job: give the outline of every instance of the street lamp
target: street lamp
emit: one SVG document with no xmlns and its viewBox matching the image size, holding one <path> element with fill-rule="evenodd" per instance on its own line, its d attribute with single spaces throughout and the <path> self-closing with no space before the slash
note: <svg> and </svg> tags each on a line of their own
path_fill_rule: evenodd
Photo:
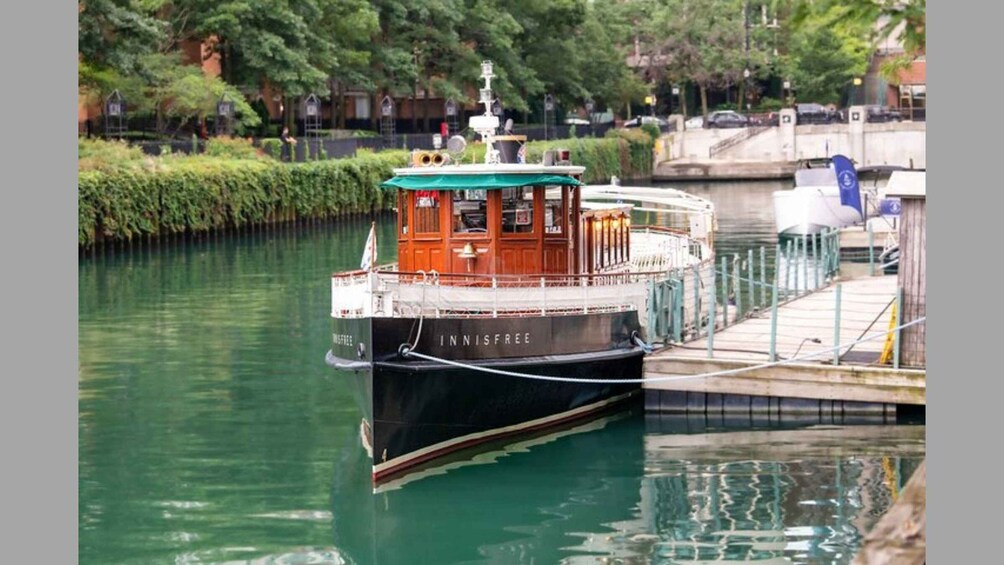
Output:
<svg viewBox="0 0 1004 565">
<path fill-rule="evenodd" d="M 854 87 L 853 96 L 856 103 L 860 103 L 858 101 L 860 88 L 863 82 L 860 77 L 853 77 L 853 83 Z"/>
<path fill-rule="evenodd" d="M 751 75 L 751 72 L 749 68 L 745 68 L 743 72 L 744 82 L 744 86 L 746 102 L 747 113 L 750 109 L 750 104 L 749 100 L 751 99 L 749 84 L 749 80 Z"/>
</svg>

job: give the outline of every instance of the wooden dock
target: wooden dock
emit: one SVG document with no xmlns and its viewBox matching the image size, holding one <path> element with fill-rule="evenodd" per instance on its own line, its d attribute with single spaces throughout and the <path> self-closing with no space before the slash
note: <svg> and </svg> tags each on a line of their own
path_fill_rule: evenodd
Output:
<svg viewBox="0 0 1004 565">
<path fill-rule="evenodd" d="M 645 383 L 647 408 L 655 411 L 684 412 L 709 410 L 721 406 L 721 410 L 810 412 L 859 410 L 866 412 L 895 410 L 896 405 L 926 405 L 926 371 L 914 368 L 894 368 L 876 363 L 886 342 L 884 337 L 842 349 L 839 364 L 835 364 L 832 349 L 839 343 L 850 343 L 888 329 L 896 296 L 897 280 L 895 276 L 875 276 L 840 282 L 840 324 L 835 321 L 837 298 L 836 284 L 792 300 L 778 307 L 776 331 L 776 357 L 781 360 L 819 353 L 813 359 L 745 371 L 730 375 L 678 380 L 655 380 Z M 757 366 L 769 362 L 771 335 L 771 315 L 769 311 L 715 331 L 713 338 L 713 355 L 709 358 L 707 337 L 669 348 L 645 359 L 645 379 L 701 374 Z"/>
</svg>

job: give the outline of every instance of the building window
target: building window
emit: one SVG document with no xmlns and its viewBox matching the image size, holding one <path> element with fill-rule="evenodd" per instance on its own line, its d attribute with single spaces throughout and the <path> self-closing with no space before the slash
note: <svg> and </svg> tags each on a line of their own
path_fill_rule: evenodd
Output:
<svg viewBox="0 0 1004 565">
<path fill-rule="evenodd" d="M 904 118 L 915 119 L 924 119 L 926 112 L 926 85 L 900 85 L 900 111 Z"/>
<path fill-rule="evenodd" d="M 370 111 L 370 99 L 366 96 L 355 96 L 355 119 L 370 119 L 371 116 Z"/>
<path fill-rule="evenodd" d="M 452 208 L 453 233 L 487 233 L 488 229 L 487 218 L 487 190 L 483 189 L 453 191 Z"/>
<path fill-rule="evenodd" d="M 534 191 L 533 187 L 502 188 L 502 233 L 533 233 Z"/>
</svg>

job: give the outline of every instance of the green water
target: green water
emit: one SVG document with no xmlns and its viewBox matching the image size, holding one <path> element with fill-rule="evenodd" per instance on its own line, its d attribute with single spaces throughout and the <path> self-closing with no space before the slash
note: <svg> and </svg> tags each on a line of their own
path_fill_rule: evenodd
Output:
<svg viewBox="0 0 1004 565">
<path fill-rule="evenodd" d="M 329 341 L 330 272 L 358 267 L 369 220 L 345 220 L 338 223 L 103 252 L 79 260 L 79 554 L 81 563 L 555 563 L 736 561 L 782 559 L 810 563 L 849 562 L 855 548 L 924 455 L 923 427 L 849 427 L 820 432 L 780 430 L 776 422 L 760 422 L 764 430 L 750 431 L 748 423 L 682 421 L 629 412 L 479 456 L 475 461 L 373 493 L 358 437 L 359 413 L 346 379 L 323 364 Z M 391 219 L 379 221 L 380 261 L 393 260 Z"/>
</svg>

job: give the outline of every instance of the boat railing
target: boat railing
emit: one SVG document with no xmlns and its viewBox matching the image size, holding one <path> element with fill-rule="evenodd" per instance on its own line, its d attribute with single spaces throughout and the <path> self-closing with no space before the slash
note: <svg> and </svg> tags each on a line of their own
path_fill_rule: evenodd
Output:
<svg viewBox="0 0 1004 565">
<path fill-rule="evenodd" d="M 375 317 L 503 317 L 537 315 L 544 316 L 634 310 L 644 312 L 652 288 L 682 271 L 700 267 L 703 271 L 711 265 L 713 253 L 705 242 L 690 238 L 684 231 L 678 229 L 632 226 L 631 245 L 631 261 L 609 271 L 579 275 L 551 274 L 496 275 L 472 273 L 441 273 L 434 271 L 398 272 L 396 264 L 385 265 L 372 272 L 359 270 L 335 274 L 332 278 L 332 316 L 340 318 Z"/>
<path fill-rule="evenodd" d="M 522 275 L 518 276 L 469 274 L 376 271 L 360 273 L 343 274 L 332 278 L 332 315 L 338 317 L 503 317 L 537 315 L 562 315 L 633 310 L 644 311 L 650 284 L 668 278 L 665 272 L 629 272 L 582 275 Z"/>
</svg>

